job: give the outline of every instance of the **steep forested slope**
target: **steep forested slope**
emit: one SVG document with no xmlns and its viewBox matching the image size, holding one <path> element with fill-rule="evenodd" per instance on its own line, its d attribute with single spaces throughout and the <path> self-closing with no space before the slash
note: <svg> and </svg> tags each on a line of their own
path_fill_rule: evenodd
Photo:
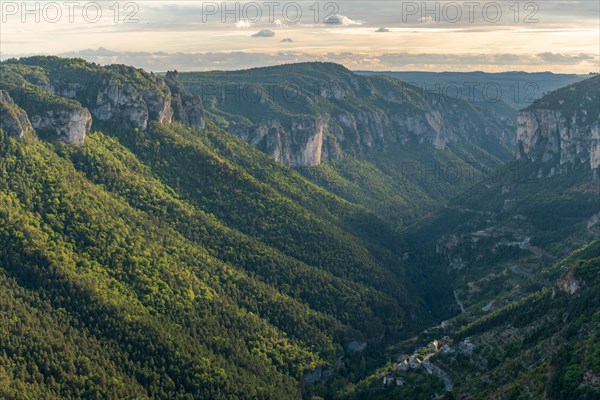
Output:
<svg viewBox="0 0 600 400">
<path fill-rule="evenodd" d="M 398 361 L 380 369 L 347 394 L 360 398 L 403 398 L 414 385 L 393 390 L 381 384 L 382 376 L 412 377 L 424 368 L 437 377 L 425 381 L 419 394 L 425 398 L 441 393 L 438 382 L 443 379 L 447 398 L 501 398 L 596 399 L 599 395 L 600 370 L 598 277 L 600 272 L 600 184 L 595 155 L 600 149 L 598 136 L 600 84 L 597 76 L 548 94 L 520 112 L 516 140 L 519 145 L 519 158 L 500 169 L 497 174 L 475 185 L 403 232 L 406 266 L 420 272 L 423 281 L 442 275 L 452 294 L 441 300 L 435 291 L 425 293 L 432 307 L 439 307 L 456 315 L 436 326 L 423 327 L 422 334 L 388 349 L 388 358 Z M 419 358 L 415 368 L 403 366 L 408 354 Z"/>
<path fill-rule="evenodd" d="M 312 181 L 348 200 L 366 207 L 396 227 L 412 222 L 434 207 L 455 196 L 511 157 L 514 129 L 507 129 L 500 117 L 478 109 L 467 101 L 448 98 L 385 76 L 359 76 L 339 65 L 328 63 L 302 63 L 297 64 L 230 72 L 180 73 L 179 78 L 188 90 L 202 97 L 208 113 L 212 115 L 218 125 L 245 140 L 283 164 L 295 167 Z"/>
<path fill-rule="evenodd" d="M 573 252 L 558 263 L 545 269 L 544 276 L 553 278 L 548 286 L 542 287 L 523 298 L 478 318 L 473 312 L 468 312 L 452 320 L 450 324 L 429 329 L 417 337 L 391 348 L 389 358 L 396 361 L 382 368 L 359 384 L 356 389 L 345 393 L 346 397 L 358 399 L 378 399 L 429 398 L 443 391 L 442 377 L 446 384 L 445 399 L 478 399 L 597 399 L 600 394 L 600 257 L 600 241 L 596 240 Z M 417 357 L 423 362 L 416 368 L 398 368 L 406 357 L 399 354 L 411 354 L 416 345 Z M 382 376 L 402 379 L 405 383 L 400 387 L 382 385 Z M 431 347 L 443 341 L 444 347 Z M 425 370 L 435 372 L 429 375 Z"/>
<path fill-rule="evenodd" d="M 391 78 L 357 76 L 339 66 L 315 63 L 228 73 L 167 74 L 165 78 L 127 66 L 101 66 L 76 59 L 33 57 L 0 64 L 0 398 L 133 398 L 280 399 L 309 397 L 429 396 L 455 385 L 452 393 L 468 398 L 483 393 L 508 398 L 543 393 L 559 399 L 573 392 L 590 399 L 597 394 L 597 277 L 600 210 L 597 174 L 597 112 L 588 106 L 598 101 L 597 79 L 555 92 L 521 113 L 516 137 L 519 159 L 502 166 L 511 152 L 501 123 L 467 103 L 451 104 Z M 409 352 L 443 334 L 462 344 L 468 335 L 480 350 L 448 356 L 430 353 L 431 360 L 448 373 L 440 379 L 423 372 L 409 375 L 404 387 L 381 386 L 381 374 L 391 373 L 389 365 L 362 380 L 386 358 Z M 213 92 L 224 82 L 272 92 L 261 102 L 224 97 Z M 299 91 L 294 102 L 277 97 L 291 86 Z M 584 101 L 563 111 L 559 106 L 565 101 Z M 451 319 L 444 327 L 430 328 L 442 319 Z M 425 356 L 429 351 L 419 347 L 415 354 Z"/>
<path fill-rule="evenodd" d="M 596 137 L 600 116 L 597 105 L 600 101 L 600 81 L 595 77 L 549 94 L 520 113 L 520 120 L 528 120 L 564 104 L 546 123 L 531 121 L 517 130 L 516 137 L 520 147 L 519 159 L 506 165 L 494 174 L 453 199 L 440 209 L 405 230 L 406 247 L 409 254 L 407 263 L 446 271 L 464 305 L 477 305 L 484 306 L 493 300 L 492 308 L 523 292 L 532 284 L 539 284 L 539 271 L 546 265 L 560 259 L 570 252 L 599 236 L 600 186 L 597 177 L 599 167 L 592 162 L 600 149 L 600 140 Z M 573 102 L 577 103 L 577 111 L 568 116 L 568 110 L 573 108 Z M 569 129 L 558 128 L 562 117 Z M 497 294 L 505 298 L 498 302 Z M 528 151 L 523 153 L 524 143 Z"/>
<path fill-rule="evenodd" d="M 336 366 L 339 374 L 364 373 L 367 369 L 342 360 L 355 354 L 372 361 L 381 347 L 416 329 L 415 320 L 428 317 L 417 290 L 398 260 L 396 234 L 371 212 L 334 195 L 209 122 L 193 125 L 176 119 L 178 102 L 198 121 L 204 115 L 197 97 L 172 91 L 163 79 L 125 66 L 101 67 L 78 60 L 40 57 L 2 63 L 0 111 L 7 113 L 0 129 L 0 282 L 1 286 L 0 395 L 9 398 L 149 397 L 154 398 L 299 398 L 306 373 Z"/>
</svg>

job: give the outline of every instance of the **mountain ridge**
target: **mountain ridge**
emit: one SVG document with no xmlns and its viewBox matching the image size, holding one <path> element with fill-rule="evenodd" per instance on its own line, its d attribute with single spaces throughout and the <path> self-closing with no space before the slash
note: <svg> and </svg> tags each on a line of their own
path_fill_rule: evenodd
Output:
<svg viewBox="0 0 600 400">
<path fill-rule="evenodd" d="M 349 201 L 363 205 L 396 228 L 413 221 L 473 184 L 490 170 L 497 168 L 512 157 L 514 134 L 498 119 L 480 111 L 465 101 L 456 101 L 430 93 L 392 78 L 358 76 L 342 66 L 330 63 L 300 63 L 240 72 L 179 73 L 179 78 L 186 89 L 202 97 L 207 112 L 218 126 L 241 138 L 285 165 L 293 166 L 313 182 Z M 447 179 L 447 168 L 460 175 L 457 179 Z"/>
<path fill-rule="evenodd" d="M 256 145 L 266 137 L 268 142 L 273 135 L 277 146 L 261 148 L 277 160 L 287 165 L 319 165 L 322 160 L 337 160 L 340 155 L 336 147 L 340 146 L 343 150 L 352 154 L 367 154 L 370 149 L 385 150 L 387 142 L 406 142 L 414 135 L 433 144 L 437 149 L 443 149 L 449 141 L 457 140 L 458 134 L 450 129 L 442 132 L 442 125 L 451 126 L 451 120 L 458 118 L 461 129 L 468 131 L 474 128 L 454 114 L 446 99 L 422 93 L 417 88 L 397 81 L 359 76 L 342 66 L 331 63 L 300 63 L 271 67 L 259 68 L 237 72 L 181 73 L 182 82 L 191 91 L 204 97 L 212 112 L 225 113 L 231 117 L 237 114 L 257 125 L 249 131 L 245 128 L 237 134 Z M 309 163 L 303 162 L 301 157 L 293 162 L 293 149 L 281 147 L 281 141 L 286 135 L 286 130 L 292 129 L 287 135 L 292 136 L 293 127 L 285 123 L 291 116 L 299 119 L 308 117 L 314 121 L 312 128 L 321 145 L 314 149 L 322 151 L 322 156 L 313 154 Z M 315 136 L 301 136 L 299 146 L 312 140 Z M 260 120 L 265 108 L 270 110 L 269 120 Z M 329 131 L 334 137 L 322 137 L 321 129 Z M 401 116 L 402 110 L 411 110 L 411 117 Z M 443 111 L 436 109 L 438 103 L 443 104 Z M 464 102 L 459 106 L 468 109 L 468 104 Z M 219 93 L 210 93 L 210 89 L 217 89 Z M 227 98 L 227 91 L 231 91 L 232 98 Z M 442 117 L 447 119 L 446 124 L 441 124 Z M 273 113 L 281 116 L 274 121 Z M 370 114 L 361 114 L 368 109 Z M 257 129 L 263 124 L 267 125 L 263 128 Z M 491 130 L 500 128 L 486 127 Z M 251 112 L 243 107 L 250 107 Z M 476 114 L 474 110 L 467 111 Z"/>
</svg>

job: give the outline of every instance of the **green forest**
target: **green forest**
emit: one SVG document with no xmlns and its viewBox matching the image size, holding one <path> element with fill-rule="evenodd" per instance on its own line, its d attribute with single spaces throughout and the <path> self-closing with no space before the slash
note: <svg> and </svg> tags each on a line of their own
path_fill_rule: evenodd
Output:
<svg viewBox="0 0 600 400">
<path fill-rule="evenodd" d="M 226 103 L 208 110 L 203 128 L 178 121 L 170 108 L 176 93 L 162 76 L 118 64 L 106 67 L 76 59 L 33 57 L 0 62 L 0 383 L 0 399 L 371 399 L 487 398 L 489 392 L 498 398 L 598 398 L 599 388 L 593 382 L 600 372 L 597 226 L 590 219 L 599 212 L 597 181 L 587 169 L 532 182 L 537 170 L 526 160 L 510 161 L 508 146 L 486 135 L 477 136 L 478 129 L 500 133 L 501 126 L 470 105 L 448 114 L 456 130 L 465 114 L 473 118 L 463 142 L 450 143 L 443 151 L 422 143 L 411 147 L 391 143 L 380 156 L 349 143 L 338 143 L 341 157 L 312 166 L 287 167 L 228 130 L 228 122 L 273 115 L 281 119 L 314 114 L 318 104 L 308 89 L 294 106 L 273 101 L 262 106 Z M 393 78 L 358 78 L 340 66 L 317 63 L 233 74 L 238 81 L 261 84 L 267 77 L 304 88 L 334 78 L 354 91 L 343 103 L 330 101 L 319 112 L 325 115 L 360 108 L 387 107 L 368 90 L 406 87 L 409 100 L 401 112 L 422 113 L 434 101 Z M 457 343 L 469 337 L 479 344 L 472 357 L 435 354 L 430 357 L 458 383 L 452 389 L 423 369 L 405 374 L 402 386 L 386 387 L 381 377 L 395 372 L 399 348 L 408 353 L 438 336 L 434 328 L 447 319 L 454 325 L 444 333 Z M 490 183 L 483 169 L 477 169 L 469 182 L 427 181 L 399 172 L 402 161 L 465 165 L 503 162 L 505 175 Z M 87 109 L 94 120 L 81 146 L 68 142 L 70 123 L 63 120 L 72 109 Z M 199 85 L 231 79 L 229 74 L 216 73 L 180 74 L 190 99 Z M 513 341 L 485 347 L 509 325 L 518 331 Z M 205 111 L 187 106 L 180 114 Z M 513 180 L 515 167 L 524 174 Z"/>
</svg>

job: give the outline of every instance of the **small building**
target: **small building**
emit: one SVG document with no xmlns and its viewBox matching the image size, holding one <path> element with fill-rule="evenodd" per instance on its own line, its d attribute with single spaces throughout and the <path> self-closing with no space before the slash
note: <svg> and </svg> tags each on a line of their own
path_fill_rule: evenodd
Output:
<svg viewBox="0 0 600 400">
<path fill-rule="evenodd" d="M 459 349 L 462 353 L 467 355 L 471 355 L 476 346 L 471 340 L 470 338 L 465 338 L 464 340 L 459 343 Z"/>
<path fill-rule="evenodd" d="M 383 377 L 383 385 L 386 386 L 391 385 L 396 383 L 396 378 L 391 375 L 387 375 Z"/>
<path fill-rule="evenodd" d="M 454 350 L 449 344 L 445 344 L 441 349 L 442 352 L 447 354 L 449 353 L 453 353 L 454 351 Z"/>
<path fill-rule="evenodd" d="M 407 360 L 403 360 L 405 361 L 398 363 L 397 368 L 397 370 L 402 372 L 406 371 L 410 368 Z"/>
<path fill-rule="evenodd" d="M 422 362 L 419 358 L 415 356 L 411 356 L 408 361 L 409 366 L 412 368 L 420 368 L 422 363 Z"/>
<path fill-rule="evenodd" d="M 430 343 L 429 348 L 434 352 L 438 351 L 438 348 L 439 344 L 438 340 L 435 340 Z"/>
<path fill-rule="evenodd" d="M 446 345 L 447 344 L 451 343 L 452 341 L 448 336 L 444 336 L 443 338 L 438 340 L 438 345 L 440 348 Z"/>
</svg>

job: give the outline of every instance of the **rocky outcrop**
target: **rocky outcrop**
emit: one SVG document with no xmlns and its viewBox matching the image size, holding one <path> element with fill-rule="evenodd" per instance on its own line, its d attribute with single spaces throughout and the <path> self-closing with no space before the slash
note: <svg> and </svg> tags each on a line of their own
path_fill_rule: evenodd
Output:
<svg viewBox="0 0 600 400">
<path fill-rule="evenodd" d="M 385 151 L 392 143 L 428 143 L 442 151 L 449 143 L 463 140 L 461 132 L 478 130 L 477 124 L 469 120 L 469 116 L 449 107 L 445 109 L 443 105 L 435 104 L 425 111 L 404 110 L 393 107 L 378 109 L 369 109 L 353 113 L 346 111 L 335 112 L 329 115 L 295 116 L 286 124 L 279 118 L 257 120 L 255 124 L 241 123 L 227 126 L 226 129 L 270 155 L 275 160 L 289 166 L 315 166 L 324 161 L 337 160 L 342 156 L 341 148 L 348 152 L 358 155 L 367 155 L 374 151 Z M 338 89 L 330 95 L 344 98 Z M 459 126 L 454 126 L 447 120 L 458 121 Z M 219 107 L 218 100 L 213 100 L 217 102 L 215 108 Z"/>
<path fill-rule="evenodd" d="M 557 288 L 561 291 L 572 295 L 576 293 L 580 290 L 582 286 L 582 282 L 576 279 L 574 271 L 570 270 L 565 276 L 558 280 L 557 284 Z"/>
<path fill-rule="evenodd" d="M 600 373 L 592 371 L 593 370 L 588 370 L 584 373 L 583 378 L 583 384 L 594 388 L 597 390 L 600 389 Z"/>
<path fill-rule="evenodd" d="M 49 79 L 38 69 L 29 69 L 24 66 L 17 67 L 13 69 L 8 65 L 2 64 L 0 71 L 0 82 L 2 89 L 0 99 L 2 105 L 3 123 L 14 136 L 21 138 L 30 133 L 79 145 L 84 143 L 86 134 L 91 130 L 92 118 L 90 112 L 77 101 L 54 94 L 49 88 Z M 40 86 L 32 83 L 39 82 Z"/>
<path fill-rule="evenodd" d="M 367 346 L 367 342 L 355 340 L 346 344 L 345 347 L 346 351 L 351 352 L 361 352 L 365 350 Z"/>
<path fill-rule="evenodd" d="M 31 115 L 31 123 L 33 127 L 38 133 L 51 136 L 71 144 L 80 145 L 84 144 L 86 134 L 90 131 L 92 123 L 92 117 L 89 111 L 84 107 L 72 109 L 70 108 L 47 110 Z"/>
<path fill-rule="evenodd" d="M 279 119 L 265 120 L 255 126 L 248 126 L 242 123 L 229 125 L 228 130 L 268 154 L 277 161 L 289 166 L 315 166 L 321 164 L 323 153 L 330 159 L 339 159 L 340 153 L 336 146 L 324 133 L 326 127 L 323 122 L 309 117 L 298 117 L 291 120 L 288 124 L 283 124 Z"/>
<path fill-rule="evenodd" d="M 146 88 L 137 87 L 130 83 L 124 83 L 122 79 L 112 78 L 97 84 L 88 86 L 82 83 L 68 83 L 56 81 L 52 83 L 51 92 L 58 95 L 79 101 L 86 105 L 95 119 L 111 126 L 117 126 L 121 129 L 146 129 L 149 121 L 168 123 L 172 122 L 173 112 L 171 106 L 171 95 L 165 83 L 148 84 Z"/>
<path fill-rule="evenodd" d="M 476 132 L 482 135 L 490 135 L 495 134 L 482 125 L 478 125 L 479 121 L 473 121 L 469 114 L 458 108 L 442 102 L 424 102 L 423 107 L 419 109 L 409 108 L 399 99 L 376 91 L 373 95 L 386 100 L 381 102 L 380 109 L 373 109 L 354 113 L 346 112 L 336 114 L 327 122 L 329 129 L 343 148 L 351 153 L 364 155 L 374 151 L 385 151 L 391 145 L 395 143 L 406 145 L 410 143 L 429 144 L 439 150 L 444 150 L 448 144 L 467 140 L 465 133 Z"/>
<path fill-rule="evenodd" d="M 318 367 L 313 371 L 305 374 L 304 378 L 304 382 L 308 384 L 315 384 L 321 382 L 325 382 L 331 378 L 334 373 L 334 369 L 329 366 L 327 367 Z"/>
<path fill-rule="evenodd" d="M 555 164 L 554 172 L 559 173 L 567 170 L 571 166 L 583 165 L 592 170 L 597 169 L 600 165 L 600 127 L 597 120 L 593 125 L 585 122 L 585 115 L 577 111 L 568 121 L 559 110 L 539 109 L 522 111 L 518 114 L 517 125 L 517 135 L 518 151 L 517 158 L 527 159 L 534 162 L 549 163 Z"/>
<path fill-rule="evenodd" d="M 166 79 L 152 75 L 146 78 L 146 82 L 136 85 L 129 83 L 123 83 L 123 79 L 115 78 L 101 85 L 98 89 L 95 98 L 88 100 L 87 104 L 94 118 L 120 128 L 145 130 L 150 120 L 162 123 L 170 123 L 174 120 L 202 129 L 205 127 L 205 116 L 200 97 L 188 94 L 177 80 L 177 72 L 168 73 Z M 76 91 L 63 92 L 62 94 L 81 99 Z M 116 70 L 123 74 L 132 73 L 128 70 L 124 71 L 116 66 L 107 68 Z"/>
<path fill-rule="evenodd" d="M 86 63 L 86 69 L 75 68 L 71 74 L 64 71 L 66 65 L 59 60 L 44 60 L 44 62 L 57 63 L 58 68 L 49 70 L 46 82 L 39 82 L 39 86 L 53 94 L 78 101 L 89 109 L 95 121 L 104 127 L 121 130 L 146 129 L 149 122 L 170 123 L 175 120 L 197 127 L 204 128 L 205 122 L 204 111 L 199 97 L 187 94 L 176 79 L 178 75 L 168 74 L 168 79 L 131 67 L 120 65 L 112 65 L 104 67 Z M 57 75 L 56 70 L 62 71 Z"/>
<path fill-rule="evenodd" d="M 174 119 L 190 126 L 196 127 L 204 130 L 206 123 L 204 111 L 200 97 L 188 94 L 181 94 L 173 97 L 172 102 L 172 106 Z"/>
<path fill-rule="evenodd" d="M 574 167 L 582 167 L 597 173 L 600 166 L 600 111 L 598 107 L 600 99 L 600 77 L 593 77 L 558 90 L 543 97 L 526 109 L 519 112 L 517 119 L 517 128 L 516 137 L 518 148 L 517 158 L 524 159 L 541 164 L 541 175 L 551 175 L 563 173 Z"/>
<path fill-rule="evenodd" d="M 182 84 L 177 79 L 178 75 L 178 71 L 168 71 L 165 78 L 167 84 L 170 90 L 172 99 L 171 104 L 174 119 L 183 123 L 200 129 L 204 129 L 206 123 L 204 110 L 201 99 L 198 95 L 193 95 L 186 92 Z"/>
<path fill-rule="evenodd" d="M 142 130 L 146 128 L 149 116 L 148 109 L 141 94 L 128 85 L 122 86 L 115 83 L 109 83 L 108 85 L 99 89 L 95 104 L 91 107 L 94 117 L 100 121 L 104 121 L 119 125 L 126 128 L 137 128 Z"/>
<path fill-rule="evenodd" d="M 0 90 L 0 129 L 6 132 L 10 135 L 19 139 L 22 139 L 29 135 L 33 135 L 34 131 L 26 112 L 15 103 L 7 91 Z"/>
<path fill-rule="evenodd" d="M 316 63 L 306 63 L 252 70 L 243 75 L 235 72 L 203 76 L 197 73 L 190 82 L 189 90 L 200 90 L 205 82 L 213 86 L 211 93 L 203 93 L 206 106 L 216 114 L 227 115 L 229 120 L 236 118 L 240 121 L 233 127 L 225 121 L 222 126 L 270 155 L 276 160 L 289 166 L 316 165 L 326 161 L 339 159 L 343 153 L 363 157 L 370 157 L 400 145 L 425 144 L 442 151 L 451 144 L 460 142 L 471 143 L 500 158 L 509 159 L 511 154 L 502 137 L 506 129 L 484 117 L 482 113 L 465 101 L 447 99 L 395 80 L 382 77 L 357 75 L 339 65 Z M 305 128 L 303 123 L 295 126 L 293 122 L 302 119 L 319 121 L 315 128 Z M 239 93 L 246 88 L 251 88 L 260 94 L 259 101 Z"/>
<path fill-rule="evenodd" d="M 142 91 L 142 97 L 148 109 L 148 114 L 149 120 L 164 123 L 171 123 L 173 118 L 173 110 L 171 106 L 171 94 L 163 80 L 158 80 L 160 90 L 152 89 Z"/>
<path fill-rule="evenodd" d="M 600 234 L 600 212 L 597 213 L 590 217 L 587 223 L 587 230 L 592 233 L 599 234 Z"/>
<path fill-rule="evenodd" d="M 34 57 L 22 59 L 15 64 L 7 63 L 0 65 L 0 86 L 3 90 L 1 99 L 2 127 L 16 137 L 23 137 L 29 129 L 49 138 L 54 138 L 81 145 L 92 126 L 92 118 L 99 128 L 115 132 L 137 130 L 145 130 L 150 122 L 170 123 L 175 119 L 189 125 L 203 129 L 205 125 L 205 116 L 200 97 L 188 94 L 177 80 L 177 74 L 169 74 L 168 80 L 145 71 L 122 65 L 101 66 L 76 59 L 60 59 L 56 57 Z M 11 99 L 9 93 L 18 94 L 18 105 Z"/>
</svg>

